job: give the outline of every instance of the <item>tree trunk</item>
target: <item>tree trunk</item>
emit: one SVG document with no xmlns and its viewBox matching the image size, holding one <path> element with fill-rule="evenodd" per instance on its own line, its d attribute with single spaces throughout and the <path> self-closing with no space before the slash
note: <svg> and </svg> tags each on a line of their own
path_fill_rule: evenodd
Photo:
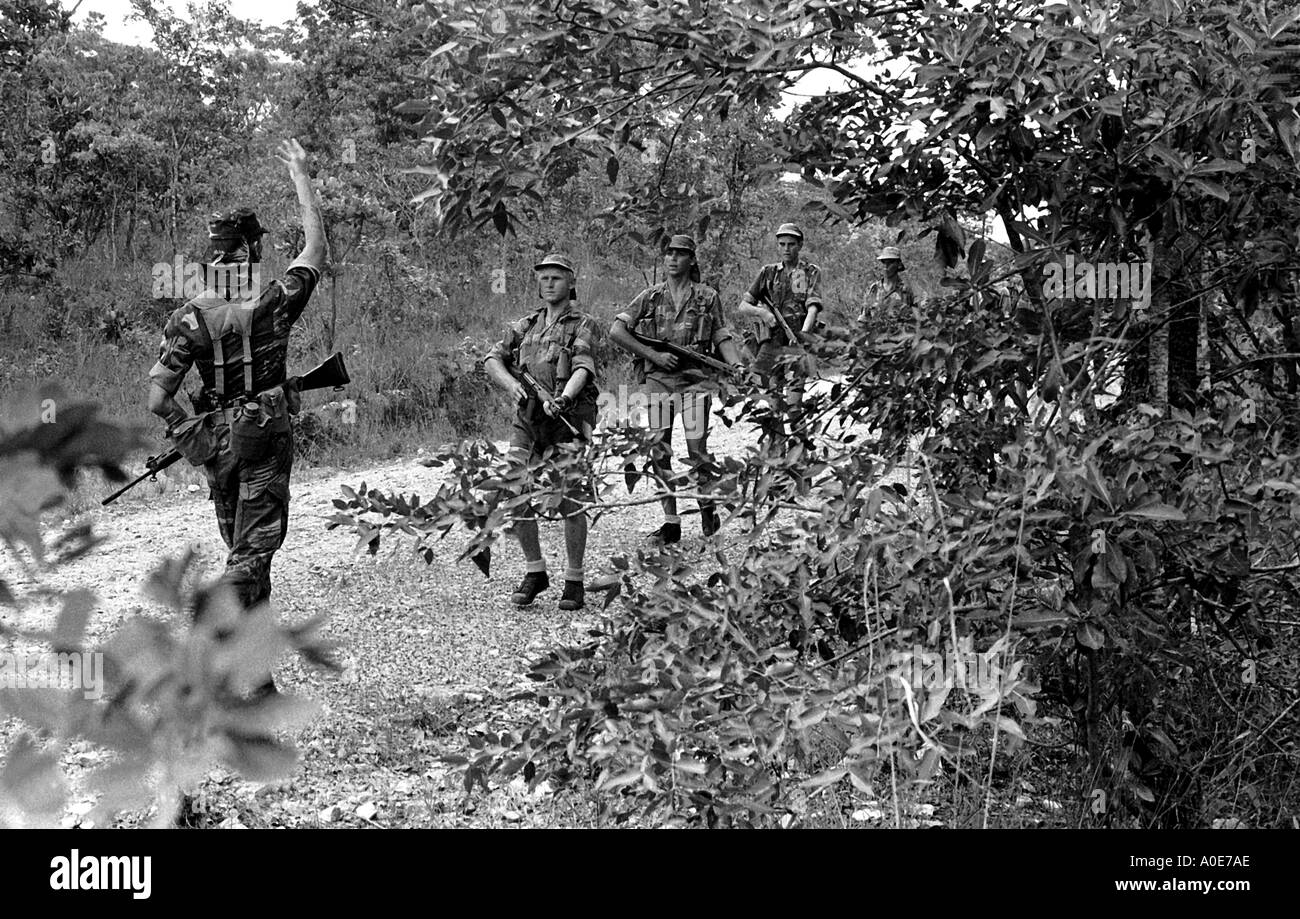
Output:
<svg viewBox="0 0 1300 919">
<path fill-rule="evenodd" d="M 1186 232 L 1179 235 L 1172 248 L 1174 255 L 1174 273 L 1171 277 L 1169 353 L 1169 398 L 1172 405 L 1189 412 L 1195 412 L 1200 382 L 1199 359 L 1205 295 L 1201 282 L 1204 273 L 1205 259 L 1203 241 L 1194 233 Z"/>
<path fill-rule="evenodd" d="M 1166 241 L 1148 238 L 1146 245 L 1146 260 L 1152 271 L 1151 290 L 1151 301 L 1147 319 L 1151 331 L 1148 340 L 1146 386 L 1145 398 L 1139 398 L 1134 401 L 1146 401 L 1164 413 L 1169 403 L 1171 288 L 1175 259 Z"/>
<path fill-rule="evenodd" d="M 170 225 L 169 229 L 172 253 L 179 251 L 178 240 L 180 181 L 179 175 L 180 153 L 179 144 L 174 127 L 171 131 L 173 147 L 171 185 L 170 191 L 171 203 Z"/>
</svg>

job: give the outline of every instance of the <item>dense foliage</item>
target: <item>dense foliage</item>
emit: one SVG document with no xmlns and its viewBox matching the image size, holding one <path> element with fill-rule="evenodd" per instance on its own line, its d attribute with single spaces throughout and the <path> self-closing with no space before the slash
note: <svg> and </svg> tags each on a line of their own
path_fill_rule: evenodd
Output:
<svg viewBox="0 0 1300 919">
<path fill-rule="evenodd" d="M 504 41 L 465 20 L 427 16 L 431 67 L 425 128 L 437 141 L 429 195 L 449 231 L 489 221 L 506 233 L 571 148 L 607 164 L 613 182 L 625 151 L 646 145 L 652 124 L 687 128 L 700 113 L 722 119 L 772 102 L 808 69 L 833 69 L 845 87 L 809 101 L 762 139 L 767 163 L 793 163 L 831 195 L 811 205 L 845 221 L 920 219 L 931 223 L 948 293 L 912 317 L 873 317 L 867 332 L 828 335 L 817 354 L 834 384 L 795 407 L 803 443 L 725 462 L 714 486 L 738 513 L 716 566 L 646 550 L 622 561 L 621 596 L 588 647 L 559 650 L 537 664 L 537 721 L 492 737 L 466 761 L 466 781 L 499 772 L 574 779 L 670 820 L 754 820 L 792 809 L 791 774 L 812 786 L 845 778 L 869 795 L 883 782 L 969 774 L 964 755 L 977 750 L 989 767 L 1031 727 L 1048 744 L 1063 729 L 1075 752 L 1079 821 L 1195 825 L 1231 816 L 1271 825 L 1294 813 L 1295 643 L 1295 291 L 1297 194 L 1295 10 L 1231 4 L 956 4 L 554 2 L 505 7 L 513 28 Z M 416 507 L 374 491 L 338 502 L 373 547 L 384 525 L 432 538 L 465 519 L 479 548 L 508 517 L 491 456 L 476 448 L 441 458 L 459 465 L 456 481 Z M 897 665 L 911 655 L 973 648 L 994 653 L 1001 677 L 990 697 L 913 686 Z M 1149 297 L 1044 289 L 1045 266 L 1064 260 L 1145 265 L 1153 272 Z M 956 217 L 996 215 L 1016 257 L 997 266 Z M 614 431 L 571 462 L 607 475 L 622 468 L 625 432 Z M 634 226 L 659 209 L 653 179 L 631 189 L 620 211 Z M 917 436 L 910 479 L 882 485 Z"/>
<path fill-rule="evenodd" d="M 450 419 L 457 435 L 482 435 L 485 386 L 472 361 L 525 305 L 533 256 L 562 244 L 576 251 L 583 304 L 606 319 L 654 274 L 663 234 L 689 230 L 699 236 L 705 276 L 731 305 L 761 259 L 772 225 L 801 214 L 832 287 L 830 325 L 811 351 L 825 381 L 798 406 L 776 399 L 798 428 L 792 440 L 717 461 L 707 489 L 728 507 L 724 552 L 629 551 L 596 586 L 607 602 L 589 643 L 546 653 L 535 665 L 537 712 L 460 753 L 467 786 L 520 773 L 593 791 L 611 816 L 706 824 L 784 822 L 805 812 L 810 790 L 902 799 L 942 782 L 980 790 L 983 823 L 1012 766 L 1037 763 L 1074 792 L 1077 822 L 1134 825 L 1283 824 L 1296 814 L 1296 534 L 1300 332 L 1296 324 L 1300 14 L 1289 4 L 1209 2 L 860 2 L 572 0 L 321 5 L 284 30 L 249 28 L 212 3 L 193 25 L 136 1 L 157 36 L 158 50 L 116 47 L 40 0 L 0 0 L 0 111 L 21 128 L 0 138 L 10 170 L 0 177 L 0 323 L 53 363 L 42 342 L 80 329 L 148 360 L 160 311 L 128 280 L 88 290 L 74 268 L 150 264 L 193 246 L 201 212 L 235 175 L 267 211 L 282 256 L 297 244 L 288 202 L 263 154 L 281 133 L 299 133 L 313 152 L 331 238 L 332 271 L 296 348 L 350 347 L 354 373 L 385 413 Z M 544 472 L 508 474 L 495 447 L 475 440 L 436 455 L 450 478 L 431 499 L 362 488 L 343 495 L 334 524 L 356 526 L 363 548 L 398 530 L 429 556 L 427 540 L 468 531 L 464 557 L 483 561 L 531 489 L 544 512 L 556 514 L 565 475 L 593 475 L 592 516 L 658 497 L 652 475 L 625 495 L 625 466 L 643 474 L 644 431 L 616 423 Z M 869 315 L 865 328 L 842 329 L 863 303 L 875 248 L 898 241 L 929 296 L 915 315 Z M 1044 288 L 1045 270 L 1065 260 L 1144 266 L 1150 297 Z M 981 670 L 988 679 L 916 680 L 936 656 Z M 762 420 L 750 388 L 727 393 L 727 422 Z M 787 111 L 787 92 L 811 72 L 839 82 Z"/>
<path fill-rule="evenodd" d="M 257 782 L 286 776 L 298 760 L 296 751 L 280 732 L 300 726 L 317 714 L 317 705 L 290 693 L 247 699 L 281 653 L 294 649 L 313 665 L 334 668 L 330 644 L 319 638 L 320 618 L 292 627 L 278 626 L 267 606 L 245 614 L 230 591 L 215 585 L 195 585 L 190 556 L 163 561 L 145 586 L 150 596 L 173 613 L 171 621 L 143 616 L 131 618 L 102 642 L 86 637 L 97 599 L 86 589 L 55 596 L 58 612 L 51 626 L 33 623 L 42 572 L 92 551 L 99 540 L 89 525 L 74 526 L 47 543 L 41 516 L 61 506 L 80 469 L 99 469 L 113 482 L 125 479 L 120 463 L 138 441 L 138 434 L 101 418 L 96 405 L 69 400 L 48 390 L 38 398 L 13 400 L 0 427 L 0 543 L 35 589 L 21 592 L 0 578 L 0 604 L 7 616 L 0 630 L 7 642 L 5 685 L 0 691 L 0 713 L 20 719 L 37 734 L 19 733 L 9 746 L 0 775 L 0 819 L 19 825 L 57 823 L 68 801 L 61 759 L 72 744 L 95 750 L 105 763 L 84 776 L 84 790 L 99 796 L 88 818 L 103 826 L 123 811 L 153 811 L 155 825 L 168 826 L 178 811 L 181 793 L 192 792 L 211 767 L 220 763 Z M 32 683 L 32 661 L 52 661 L 59 672 L 41 666 L 42 679 Z"/>
</svg>

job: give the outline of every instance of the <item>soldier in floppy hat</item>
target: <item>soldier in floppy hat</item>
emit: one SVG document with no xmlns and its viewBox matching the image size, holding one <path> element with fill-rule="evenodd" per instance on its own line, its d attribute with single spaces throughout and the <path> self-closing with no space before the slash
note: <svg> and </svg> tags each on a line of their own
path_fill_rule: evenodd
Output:
<svg viewBox="0 0 1300 919">
<path fill-rule="evenodd" d="M 542 305 L 510 326 L 484 360 L 484 367 L 492 380 L 515 399 L 519 407 L 510 442 L 510 460 L 524 464 L 573 436 L 561 415 L 581 431 L 594 428 L 597 402 L 596 367 L 599 327 L 592 317 L 574 308 L 576 271 L 569 257 L 555 252 L 534 265 Z M 564 516 L 567 563 L 559 609 L 574 610 L 584 607 L 584 559 L 588 526 L 587 517 L 572 496 L 566 496 L 559 509 Z M 514 521 L 513 528 L 525 556 L 526 574 L 510 600 L 518 606 L 528 606 L 550 583 L 539 537 L 535 509 L 529 507 Z M 541 405 L 511 372 L 527 369 L 556 399 Z"/>
<path fill-rule="evenodd" d="M 616 318 L 611 329 L 611 339 L 638 359 L 640 380 L 647 388 L 649 425 L 657 432 L 658 441 L 651 459 L 660 477 L 669 484 L 670 493 L 663 498 L 664 524 L 651 535 L 661 545 L 680 542 L 681 531 L 676 499 L 672 494 L 671 439 L 676 407 L 680 404 L 688 455 L 697 468 L 710 462 L 707 449 L 711 383 L 704 373 L 684 366 L 676 355 L 656 350 L 633 337 L 632 332 L 682 346 L 709 357 L 716 352 L 735 369 L 741 367 L 740 356 L 721 308 L 718 292 L 700 282 L 695 240 L 687 235 L 672 235 L 664 252 L 666 280 L 642 291 Z M 707 538 L 717 532 L 719 522 L 712 502 L 700 501 L 702 531 Z"/>
<path fill-rule="evenodd" d="M 864 324 L 874 317 L 878 321 L 888 321 L 901 323 L 910 322 L 913 317 L 913 309 L 917 302 L 916 292 L 908 280 L 903 277 L 904 265 L 898 247 L 888 246 L 882 248 L 877 258 L 884 272 L 884 277 L 873 282 L 869 289 L 866 306 L 858 318 L 859 324 Z"/>
</svg>

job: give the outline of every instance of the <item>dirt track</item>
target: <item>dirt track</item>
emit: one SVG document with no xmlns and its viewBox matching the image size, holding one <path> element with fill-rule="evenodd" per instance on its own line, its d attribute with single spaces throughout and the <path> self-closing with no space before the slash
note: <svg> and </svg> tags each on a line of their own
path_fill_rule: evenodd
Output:
<svg viewBox="0 0 1300 919">
<path fill-rule="evenodd" d="M 495 552 L 490 580 L 468 562 L 455 563 L 465 536 L 453 533 L 430 566 L 413 556 L 408 542 L 387 541 L 376 558 L 354 554 L 356 539 L 342 528 L 328 532 L 323 526 L 342 485 L 366 484 L 389 491 L 430 495 L 437 489 L 444 471 L 421 466 L 416 456 L 377 465 L 362 472 L 298 469 L 293 482 L 288 537 L 273 567 L 273 603 L 283 622 L 298 622 L 324 611 L 331 615 L 325 634 L 344 643 L 347 668 L 342 678 L 305 670 L 296 659 L 285 657 L 276 669 L 281 688 L 323 702 L 323 714 L 296 738 L 304 757 L 287 790 L 270 791 L 221 773 L 208 780 L 203 789 L 208 825 L 283 826 L 372 823 L 391 826 L 495 825 L 505 823 L 571 824 L 582 816 L 557 814 L 553 800 L 506 789 L 463 810 L 463 794 L 437 759 L 452 730 L 470 728 L 488 716 L 488 704 L 525 684 L 524 673 L 534 651 L 558 641 L 576 639 L 591 623 L 592 604 L 578 616 L 557 610 L 563 556 L 562 527 L 546 523 L 542 536 L 554 583 L 529 609 L 516 609 L 507 599 L 524 571 L 518 547 L 503 543 Z M 89 588 L 100 598 L 88 630 L 91 640 L 104 639 L 133 614 L 174 615 L 141 595 L 141 584 L 160 559 L 180 555 L 192 543 L 209 576 L 219 573 L 225 555 L 205 487 L 195 485 L 195 470 L 183 470 L 173 485 L 149 485 L 138 498 L 87 514 L 107 541 L 90 555 L 55 570 L 44 582 L 57 589 Z M 605 517 L 592 529 L 587 560 L 588 580 L 602 571 L 610 554 L 626 551 L 660 522 L 658 506 L 644 504 Z M 709 445 L 715 453 L 741 453 L 756 437 L 752 428 L 716 426 Z M 76 744 L 63 759 L 70 776 L 100 763 L 97 751 Z M 51 618 L 52 608 L 33 604 L 23 614 L 26 625 Z M 698 516 L 683 519 L 684 547 L 698 543 Z M 73 826 L 90 803 L 75 798 L 63 822 Z M 34 585 L 0 569 L 21 595 Z M 143 822 L 147 815 L 132 815 L 125 823 Z M 674 443 L 681 450 L 680 428 Z"/>
</svg>

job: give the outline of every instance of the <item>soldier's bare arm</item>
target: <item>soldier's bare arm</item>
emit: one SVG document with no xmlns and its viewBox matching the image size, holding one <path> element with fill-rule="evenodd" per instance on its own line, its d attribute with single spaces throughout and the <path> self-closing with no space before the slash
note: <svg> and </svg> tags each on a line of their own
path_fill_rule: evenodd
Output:
<svg viewBox="0 0 1300 919">
<path fill-rule="evenodd" d="M 763 290 L 765 286 L 765 279 L 768 272 L 766 268 L 758 274 L 748 290 L 744 293 L 737 310 L 738 315 L 760 322 L 769 332 L 777 320 L 768 308 L 759 305 L 759 301 L 764 297 Z"/>
<path fill-rule="evenodd" d="M 666 371 L 675 371 L 679 365 L 679 359 L 674 355 L 656 350 L 639 342 L 633 337 L 622 319 L 616 319 L 611 327 L 610 339 L 625 350 Z"/>
<path fill-rule="evenodd" d="M 504 338 L 493 346 L 484 360 L 484 369 L 490 379 L 516 402 L 522 401 L 528 397 L 527 390 L 509 371 L 506 365 L 507 359 L 512 362 L 522 339 L 523 328 L 519 322 L 507 328 Z"/>
<path fill-rule="evenodd" d="M 490 356 L 484 360 L 484 368 L 490 379 L 516 402 L 522 401 L 527 398 L 528 394 L 525 388 L 506 368 L 501 358 Z"/>
<path fill-rule="evenodd" d="M 295 138 L 282 142 L 275 156 L 287 167 L 299 200 L 306 244 L 295 263 L 307 265 L 318 272 L 323 268 L 325 256 L 325 237 L 320 207 L 307 170 L 307 154 Z"/>
<path fill-rule="evenodd" d="M 806 302 L 806 315 L 800 332 L 811 333 L 816 327 L 822 306 L 822 301 L 820 293 L 820 270 L 814 267 L 808 272 L 808 290 Z"/>
</svg>

